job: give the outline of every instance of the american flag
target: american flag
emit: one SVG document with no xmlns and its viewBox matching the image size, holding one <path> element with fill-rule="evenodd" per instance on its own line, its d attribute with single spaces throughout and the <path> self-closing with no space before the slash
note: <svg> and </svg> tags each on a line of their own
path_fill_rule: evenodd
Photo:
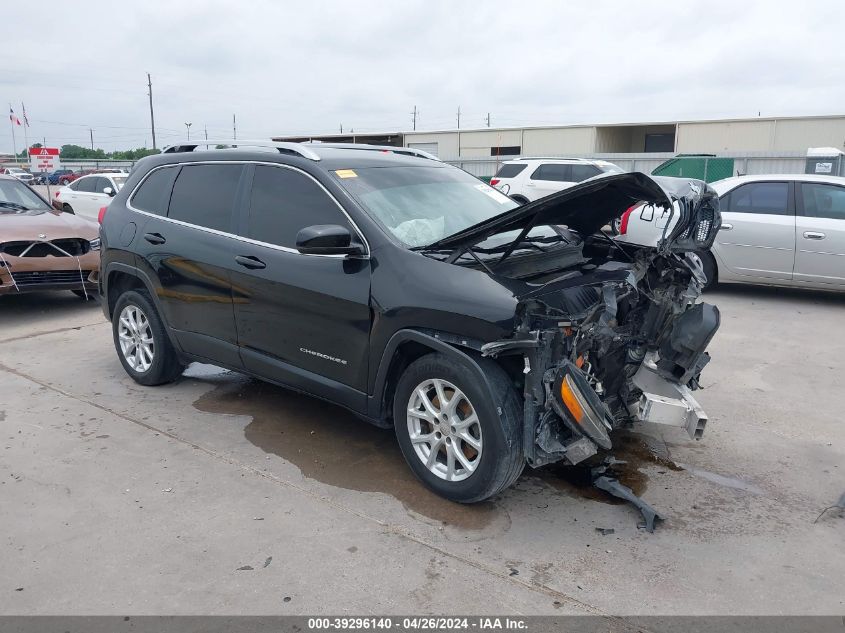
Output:
<svg viewBox="0 0 845 633">
<path fill-rule="evenodd" d="M 23 123 L 26 127 L 30 127 L 30 123 L 29 123 L 24 104 L 22 103 L 22 109 Z"/>
<path fill-rule="evenodd" d="M 12 124 L 17 124 L 15 125 L 21 126 L 22 124 L 20 120 L 15 114 L 10 104 L 10 112 L 9 117 Z"/>
</svg>

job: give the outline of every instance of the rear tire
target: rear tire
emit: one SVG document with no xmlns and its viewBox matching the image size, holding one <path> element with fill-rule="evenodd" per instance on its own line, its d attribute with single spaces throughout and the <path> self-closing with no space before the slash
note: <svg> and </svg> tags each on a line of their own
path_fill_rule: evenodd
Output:
<svg viewBox="0 0 845 633">
<path fill-rule="evenodd" d="M 469 367 L 443 354 L 433 353 L 416 360 L 405 370 L 396 387 L 393 407 L 395 431 L 404 457 L 416 477 L 438 495 L 459 503 L 475 503 L 490 498 L 514 483 L 522 471 L 525 463 L 522 447 L 523 416 L 521 403 L 509 377 L 494 361 L 484 358 L 477 361 L 486 377 L 486 383 Z"/>
<path fill-rule="evenodd" d="M 139 384 L 150 386 L 172 382 L 180 376 L 185 367 L 178 358 L 152 301 L 145 290 L 130 290 L 125 292 L 117 299 L 112 318 L 113 338 L 118 357 L 126 372 Z"/>
</svg>

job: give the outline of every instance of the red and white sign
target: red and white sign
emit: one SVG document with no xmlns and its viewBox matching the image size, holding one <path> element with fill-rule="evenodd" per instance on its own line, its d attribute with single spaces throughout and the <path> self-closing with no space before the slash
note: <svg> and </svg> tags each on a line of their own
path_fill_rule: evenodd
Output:
<svg viewBox="0 0 845 633">
<path fill-rule="evenodd" d="M 30 171 L 34 173 L 43 172 L 51 172 L 61 167 L 59 152 L 59 148 L 29 148 L 29 155 L 31 164 Z"/>
</svg>

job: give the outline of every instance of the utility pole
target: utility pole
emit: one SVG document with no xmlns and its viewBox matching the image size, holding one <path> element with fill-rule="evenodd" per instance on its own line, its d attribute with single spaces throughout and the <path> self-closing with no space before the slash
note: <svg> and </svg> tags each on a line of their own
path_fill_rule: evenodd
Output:
<svg viewBox="0 0 845 633">
<path fill-rule="evenodd" d="M 90 139 L 91 149 L 93 152 L 94 148 L 93 133 L 93 129 L 89 128 Z"/>
<path fill-rule="evenodd" d="M 156 144 L 155 128 L 154 117 L 153 102 L 152 93 L 151 80 L 150 73 L 147 73 L 148 79 L 148 89 L 149 103 L 151 124 L 152 140 L 152 146 L 154 150 L 157 149 Z"/>
<path fill-rule="evenodd" d="M 192 124 L 193 123 L 187 122 L 186 121 L 185 125 L 187 129 L 187 140 L 190 141 L 190 128 Z"/>
<path fill-rule="evenodd" d="M 339 129 L 341 135 L 342 133 L 343 135 L 343 126 L 341 122 Z"/>
<path fill-rule="evenodd" d="M 489 111 L 487 114 L 486 120 L 486 124 L 488 128 L 491 127 L 491 119 Z"/>
<path fill-rule="evenodd" d="M 414 106 L 414 108 L 411 114 L 412 116 L 412 120 L 413 130 L 416 130 L 416 125 L 418 114 L 417 106 Z"/>
<path fill-rule="evenodd" d="M 233 114 L 233 140 L 236 140 L 237 138 L 236 118 L 235 114 Z"/>
<path fill-rule="evenodd" d="M 208 140 L 207 125 L 204 126 L 205 139 L 206 141 Z"/>
<path fill-rule="evenodd" d="M 459 105 L 457 112 L 457 129 L 460 129 L 460 123 L 461 109 Z"/>
</svg>

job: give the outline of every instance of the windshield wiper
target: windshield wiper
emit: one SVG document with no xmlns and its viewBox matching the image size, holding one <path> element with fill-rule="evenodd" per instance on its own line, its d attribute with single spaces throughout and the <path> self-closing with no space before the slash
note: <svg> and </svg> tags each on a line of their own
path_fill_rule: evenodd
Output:
<svg viewBox="0 0 845 633">
<path fill-rule="evenodd" d="M 13 209 L 20 210 L 28 210 L 28 207 L 21 205 L 17 203 L 4 201 L 0 201 L 0 207 Z"/>
</svg>

